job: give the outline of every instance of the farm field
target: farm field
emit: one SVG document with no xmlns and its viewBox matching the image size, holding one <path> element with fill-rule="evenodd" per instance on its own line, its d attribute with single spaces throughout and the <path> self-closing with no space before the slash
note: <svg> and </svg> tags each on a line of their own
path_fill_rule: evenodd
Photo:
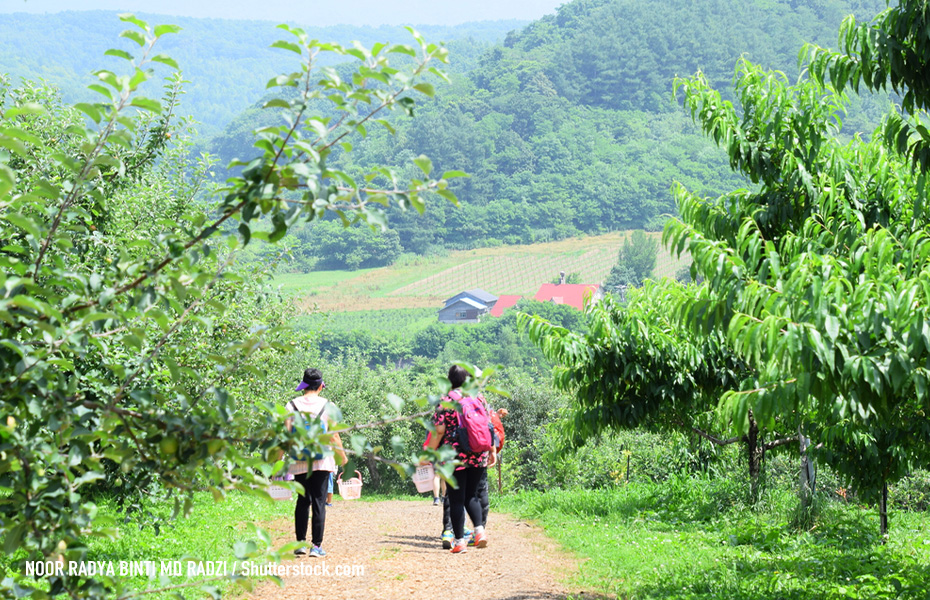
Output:
<svg viewBox="0 0 930 600">
<path fill-rule="evenodd" d="M 617 232 L 609 234 L 522 246 L 508 246 L 451 252 L 447 256 L 417 257 L 383 268 L 354 271 L 317 271 L 305 274 L 284 274 L 276 277 L 274 283 L 297 298 L 300 307 L 306 310 L 340 311 L 360 311 L 405 308 L 439 308 L 445 299 L 464 289 L 481 288 L 496 295 L 513 294 L 532 296 L 542 284 L 550 281 L 563 271 L 567 274 L 578 272 L 583 283 L 602 283 L 616 262 L 619 250 L 628 233 Z M 660 246 L 654 277 L 673 277 L 678 268 L 687 263 L 687 258 L 676 259 Z M 651 237 L 658 238 L 660 233 L 650 233 Z"/>
</svg>

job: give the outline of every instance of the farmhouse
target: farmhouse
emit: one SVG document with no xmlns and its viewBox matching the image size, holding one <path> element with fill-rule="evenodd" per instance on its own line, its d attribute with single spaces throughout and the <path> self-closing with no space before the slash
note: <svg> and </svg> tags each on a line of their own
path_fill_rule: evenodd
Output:
<svg viewBox="0 0 930 600">
<path fill-rule="evenodd" d="M 478 288 L 464 291 L 446 300 L 443 308 L 439 310 L 438 320 L 443 323 L 473 323 L 478 321 L 481 316 L 490 312 L 497 302 L 498 297 Z"/>
<path fill-rule="evenodd" d="M 557 284 L 547 283 L 542 285 L 534 297 L 535 300 L 545 302 L 552 302 L 556 304 L 566 304 L 582 310 L 586 300 L 590 302 L 595 303 L 603 297 L 603 291 L 600 285 L 594 284 L 569 284 L 561 283 Z"/>
</svg>

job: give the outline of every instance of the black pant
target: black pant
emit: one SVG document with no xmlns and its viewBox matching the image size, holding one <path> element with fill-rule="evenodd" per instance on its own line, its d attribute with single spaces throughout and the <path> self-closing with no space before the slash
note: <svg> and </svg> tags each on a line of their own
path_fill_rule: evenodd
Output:
<svg viewBox="0 0 930 600">
<path fill-rule="evenodd" d="M 312 471 L 314 472 L 295 475 L 295 479 L 304 489 L 304 493 L 298 496 L 294 512 L 295 524 L 296 541 L 306 541 L 309 513 L 312 505 L 312 545 L 317 546 L 322 544 L 325 522 L 326 498 L 330 473 L 329 471 Z"/>
<path fill-rule="evenodd" d="M 455 471 L 456 488 L 447 490 L 450 503 L 450 513 L 452 528 L 456 539 L 462 539 L 464 535 L 466 510 L 475 528 L 484 525 L 483 512 L 478 492 L 482 479 L 486 483 L 487 469 L 482 467 L 468 467 L 463 469 Z"/>
<path fill-rule="evenodd" d="M 489 511 L 488 480 L 486 471 L 479 483 L 478 493 L 479 499 L 481 505 L 484 525 L 487 526 Z M 451 507 L 448 492 L 443 501 L 443 532 L 453 530 L 451 515 Z"/>
<path fill-rule="evenodd" d="M 477 492 L 482 511 L 483 523 L 487 527 L 487 523 L 489 511 L 489 497 L 488 492 L 489 486 L 488 481 L 487 472 L 486 470 L 480 481 Z"/>
</svg>

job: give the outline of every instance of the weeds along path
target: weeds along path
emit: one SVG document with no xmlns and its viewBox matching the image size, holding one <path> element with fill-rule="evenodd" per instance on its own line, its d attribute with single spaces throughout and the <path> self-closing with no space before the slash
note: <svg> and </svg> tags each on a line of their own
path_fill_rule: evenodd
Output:
<svg viewBox="0 0 930 600">
<path fill-rule="evenodd" d="M 579 563 L 562 551 L 537 528 L 507 515 L 491 513 L 488 520 L 489 546 L 483 549 L 469 548 L 465 554 L 454 555 L 440 545 L 442 508 L 432 506 L 431 500 L 413 501 L 394 500 L 373 503 L 336 500 L 335 506 L 328 508 L 323 547 L 328 555 L 323 559 L 302 557 L 287 561 L 289 576 L 285 577 L 283 589 L 271 582 L 265 582 L 249 597 L 253 600 L 303 600 L 312 599 L 341 600 L 405 600 L 409 598 L 452 597 L 476 600 L 521 600 L 566 599 L 570 591 L 559 583 L 577 570 Z M 279 519 L 267 525 L 277 546 L 293 541 L 293 525 L 291 519 Z M 593 597 L 575 590 L 576 598 Z M 305 573 L 292 574 L 301 568 Z"/>
</svg>

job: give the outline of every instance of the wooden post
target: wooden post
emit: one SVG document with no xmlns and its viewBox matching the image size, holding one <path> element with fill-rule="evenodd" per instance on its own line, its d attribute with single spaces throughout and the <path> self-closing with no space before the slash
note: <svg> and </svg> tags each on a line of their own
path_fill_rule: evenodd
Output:
<svg viewBox="0 0 930 600">
<path fill-rule="evenodd" d="M 627 454 L 626 478 L 626 482 L 629 483 L 630 477 L 630 466 L 631 454 Z"/>
<path fill-rule="evenodd" d="M 501 459 L 498 454 L 497 466 L 498 480 L 498 490 L 500 494 L 502 491 L 502 472 Z"/>
<path fill-rule="evenodd" d="M 883 537 L 887 535 L 888 531 L 887 498 L 888 500 L 888 486 L 886 481 L 883 482 L 880 505 L 880 533 Z"/>
</svg>

